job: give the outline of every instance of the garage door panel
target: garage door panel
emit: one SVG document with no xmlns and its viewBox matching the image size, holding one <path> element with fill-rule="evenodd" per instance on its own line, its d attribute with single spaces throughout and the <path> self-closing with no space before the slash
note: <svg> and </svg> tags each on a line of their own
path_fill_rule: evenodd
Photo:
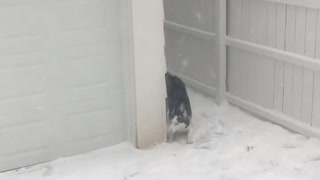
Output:
<svg viewBox="0 0 320 180">
<path fill-rule="evenodd" d="M 121 64 L 123 62 L 121 58 L 122 56 L 122 50 L 118 47 L 122 47 L 121 45 L 121 41 L 108 41 L 110 42 L 94 43 L 95 44 L 82 45 L 70 47 L 61 48 L 53 52 L 57 54 L 57 55 L 61 63 L 63 63 L 67 65 L 71 63 L 75 63 L 72 61 L 79 61 L 90 60 L 93 58 L 105 58 L 105 62 L 112 63 L 112 68 L 114 65 Z"/>
<path fill-rule="evenodd" d="M 70 129 L 76 124 L 83 128 L 78 128 L 73 131 L 77 131 L 79 136 L 93 137 L 98 135 L 107 134 L 114 130 L 116 127 L 117 131 L 122 131 L 124 126 L 120 127 L 118 126 L 119 122 L 124 122 L 120 120 L 124 118 L 122 117 L 123 109 L 121 106 L 120 108 L 119 102 L 120 96 L 114 96 L 110 97 L 107 97 L 85 101 L 78 102 L 65 105 L 65 112 L 68 120 L 66 123 L 66 127 Z M 118 110 L 118 108 L 122 110 L 122 114 Z M 68 132 L 72 132 L 72 130 L 67 130 Z"/>
<path fill-rule="evenodd" d="M 21 111 L 17 113 L 4 114 L 0 114 L 0 129 L 11 127 L 19 126 L 30 123 L 39 122 L 48 120 L 48 112 L 46 109 L 40 108 L 36 110 L 28 109 L 30 110 Z"/>
<path fill-rule="evenodd" d="M 44 12 L 39 4 L 40 1 L 31 1 L 19 5 L 14 2 L 10 3 L 0 3 L 0 22 L 1 26 L 0 33 L 0 49 L 0 53 L 13 53 L 44 49 L 49 47 L 48 38 L 48 30 L 46 24 L 47 14 Z"/>
<path fill-rule="evenodd" d="M 57 35 L 59 45 L 66 46 L 75 45 L 84 43 L 105 42 L 111 40 L 120 40 L 121 32 L 119 24 L 119 19 L 114 17 L 120 17 L 120 13 L 119 9 L 114 7 L 120 5 L 120 2 L 116 0 L 102 1 L 104 0 L 95 0 L 91 1 L 85 0 L 78 1 L 58 1 L 57 6 L 57 11 L 60 12 L 57 17 L 57 25 L 59 33 Z M 110 33 L 113 36 L 109 36 Z"/>
<path fill-rule="evenodd" d="M 30 66 L 41 65 L 46 58 L 47 55 L 42 51 L 43 52 L 35 52 L 21 53 L 8 55 L 4 55 L 0 56 L 0 72 L 3 71 L 13 70 L 13 69 L 17 68 L 21 68 Z"/>
<path fill-rule="evenodd" d="M 50 132 L 48 132 L 48 129 L 51 129 L 49 121 L 48 120 L 46 121 L 42 121 L 25 124 L 20 125 L 18 126 L 5 128 L 1 128 L 0 136 L 1 146 L 0 153 L 0 157 L 20 153 L 27 151 L 46 148 L 50 146 Z M 41 133 L 41 136 L 37 136 L 35 137 L 33 133 L 30 132 L 36 132 Z"/>
<path fill-rule="evenodd" d="M 76 87 L 90 85 L 99 84 L 107 82 L 108 78 L 108 70 L 107 72 L 108 63 L 109 62 L 105 61 L 105 57 L 90 57 L 92 58 L 79 59 L 66 62 L 66 73 L 69 72 L 73 72 L 73 73 L 66 77 L 67 83 L 66 83 L 68 87 Z"/>
<path fill-rule="evenodd" d="M 106 27 L 108 22 L 104 20 L 108 17 L 104 17 L 105 12 L 104 14 L 105 7 L 101 6 L 102 2 L 101 0 L 80 0 L 76 1 L 72 0 L 65 0 L 63 1 L 57 1 L 57 7 L 59 12 L 58 19 L 58 26 L 61 31 L 69 31 L 81 29 L 91 29 L 104 28 Z"/>
<path fill-rule="evenodd" d="M 69 88 L 83 87 L 107 84 L 114 82 L 115 79 L 122 74 L 122 62 L 118 59 L 121 59 L 121 53 L 119 49 L 119 43 L 117 42 L 115 43 L 105 43 L 92 46 L 86 46 L 74 47 L 62 50 L 61 59 L 61 63 L 63 68 L 64 74 L 69 74 L 66 78 L 66 86 Z M 74 72 L 71 74 L 67 73 L 69 72 Z"/>
<path fill-rule="evenodd" d="M 67 103 L 81 101 L 93 99 L 97 99 L 104 98 L 108 96 L 114 95 L 114 92 L 113 94 L 114 89 L 108 85 L 103 83 L 104 84 L 100 84 L 89 86 L 74 88 L 68 90 L 65 98 Z"/>
<path fill-rule="evenodd" d="M 63 156 L 69 156 L 75 154 L 79 154 L 87 152 L 101 148 L 112 145 L 116 144 L 121 141 L 119 141 L 119 140 L 110 135 L 100 135 L 95 137 L 83 139 L 70 143 L 65 146 L 66 149 Z"/>
<path fill-rule="evenodd" d="M 1 0 L 0 2 L 0 6 L 3 7 L 8 7 L 23 6 L 35 4 L 40 2 L 43 0 Z"/>
<path fill-rule="evenodd" d="M 83 89 L 95 87 L 108 86 L 108 87 L 113 89 L 114 90 L 118 90 L 121 86 L 122 79 L 123 77 L 121 73 L 123 73 L 121 65 L 115 65 L 109 70 L 109 63 L 103 60 L 105 58 L 101 58 L 101 61 L 99 62 L 90 61 L 81 63 L 81 62 L 73 64 L 72 64 L 68 67 L 68 71 L 72 71 L 75 73 L 67 76 L 65 80 L 66 82 L 66 88 L 72 90 L 79 89 Z"/>
<path fill-rule="evenodd" d="M 62 57 L 58 57 L 60 58 L 62 62 L 72 60 L 82 59 L 89 58 L 97 56 L 119 57 L 119 50 L 117 47 L 121 46 L 120 42 L 114 41 L 116 42 L 111 41 L 113 42 L 109 42 L 90 44 L 85 44 L 76 46 L 60 48 L 54 52 L 58 54 Z"/>
<path fill-rule="evenodd" d="M 0 169 L 3 170 L 7 170 L 14 169 L 18 167 L 21 167 L 35 164 L 40 162 L 44 162 L 49 160 L 53 158 L 52 154 L 52 150 L 49 147 L 45 148 L 46 147 L 39 149 L 35 149 L 15 154 L 4 156 L 0 158 Z"/>
<path fill-rule="evenodd" d="M 109 107 L 105 107 L 105 108 L 90 110 L 91 111 L 85 111 L 74 114 L 69 114 L 66 122 L 66 128 L 68 135 L 68 142 L 73 142 L 71 141 L 82 139 L 94 137 L 101 135 L 105 135 L 108 134 L 112 126 L 110 126 L 108 119 L 108 117 L 111 117 L 112 111 L 113 110 Z M 77 127 L 78 128 L 74 128 L 76 123 Z"/>
<path fill-rule="evenodd" d="M 14 98 L 12 98 L 4 100 L 0 100 L 0 115 L 5 115 L 9 114 L 18 113 L 30 110 L 37 110 L 45 107 L 47 103 L 46 104 L 46 99 L 47 95 L 45 94 L 41 94 L 37 95 L 31 95 Z"/>
<path fill-rule="evenodd" d="M 3 51 L 0 50 L 0 52 L 7 53 L 13 53 L 30 51 L 44 49 L 46 49 L 48 45 L 44 42 L 46 41 L 45 37 L 37 35 L 28 35 L 24 36 L 17 36 L 12 38 L 8 38 L 2 39 L 2 42 L 5 43 L 4 46 L 2 46 Z"/>
<path fill-rule="evenodd" d="M 75 102 L 66 104 L 64 105 L 63 106 L 65 113 L 70 115 L 75 114 L 81 114 L 81 113 L 93 111 L 101 109 L 110 109 L 112 106 L 112 102 L 113 104 L 115 100 L 112 100 L 112 98 L 103 97 L 101 98 L 94 99 L 79 101 Z"/>
<path fill-rule="evenodd" d="M 8 69 L 4 71 L 0 71 L 0 100 L 5 99 L 33 94 L 40 94 L 44 93 L 45 87 L 44 89 L 45 82 L 44 84 L 45 79 L 43 70 L 42 66 L 36 65 L 32 66 L 27 66 L 20 68 Z"/>
<path fill-rule="evenodd" d="M 119 40 L 119 38 L 117 38 L 117 36 L 110 37 L 105 35 L 107 33 L 105 29 L 97 29 L 95 30 L 81 30 L 65 32 L 60 33 L 60 35 L 55 38 L 57 38 L 59 42 L 58 42 L 57 46 L 71 46 L 87 43 L 89 43 L 104 42 L 110 40 Z"/>
<path fill-rule="evenodd" d="M 126 137 L 126 129 L 125 131 L 126 126 L 125 121 L 119 121 L 119 119 L 125 119 L 124 101 L 119 101 L 119 99 L 115 99 L 115 102 L 113 106 L 113 110 L 112 115 L 109 121 L 111 121 L 108 126 L 112 125 L 112 128 L 110 132 L 111 135 L 116 135 L 115 139 L 119 141 L 125 141 Z"/>
<path fill-rule="evenodd" d="M 119 119 L 123 119 L 124 117 L 123 106 L 122 102 L 115 100 L 116 101 L 113 106 L 113 111 L 110 112 L 110 116 L 106 119 L 109 123 L 105 124 L 108 126 L 109 131 L 106 132 L 108 133 L 96 134 L 92 134 L 92 136 L 89 136 L 85 138 L 79 139 L 74 139 L 74 140 L 67 143 L 66 146 L 65 155 L 69 155 L 73 153 L 77 154 L 85 152 L 107 146 L 113 145 L 126 140 L 125 125 L 124 121 L 120 121 Z"/>
<path fill-rule="evenodd" d="M 36 36 L 45 34 L 46 30 L 45 23 L 45 17 L 43 16 L 46 16 L 41 9 L 36 3 L 30 3 L 29 5 L 11 6 L 1 6 L 1 3 L 0 6 L 0 22 L 2 26 L 0 30 L 1 35 L 0 37 L 9 37 L 13 38 L 21 36 Z"/>
<path fill-rule="evenodd" d="M 112 145 L 125 140 L 125 123 L 120 119 L 124 119 L 123 101 L 119 101 L 120 96 L 112 96 L 114 97 L 102 98 L 89 101 L 85 101 L 69 104 L 65 106 L 65 110 L 67 118 L 66 127 L 68 134 L 68 139 L 65 147 L 68 149 L 63 152 L 70 152 L 79 153 L 86 152 L 95 148 L 99 148 L 105 146 Z M 77 127 L 82 126 L 79 128 L 75 129 L 73 125 L 77 124 Z"/>
</svg>

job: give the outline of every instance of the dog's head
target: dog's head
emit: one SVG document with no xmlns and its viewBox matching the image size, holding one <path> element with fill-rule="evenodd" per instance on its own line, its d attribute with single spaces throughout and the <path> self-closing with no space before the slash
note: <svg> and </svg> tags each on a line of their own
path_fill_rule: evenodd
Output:
<svg viewBox="0 0 320 180">
<path fill-rule="evenodd" d="M 172 76 L 169 72 L 166 72 L 165 75 L 166 82 L 167 81 L 171 80 L 169 79 L 173 77 Z"/>
<path fill-rule="evenodd" d="M 169 73 L 167 72 L 165 75 L 166 86 L 167 88 L 167 93 L 171 92 L 173 80 L 173 76 Z"/>
</svg>

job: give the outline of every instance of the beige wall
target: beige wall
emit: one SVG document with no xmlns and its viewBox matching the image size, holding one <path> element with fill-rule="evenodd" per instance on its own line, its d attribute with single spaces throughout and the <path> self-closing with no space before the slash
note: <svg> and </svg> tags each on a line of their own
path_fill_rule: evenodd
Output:
<svg viewBox="0 0 320 180">
<path fill-rule="evenodd" d="M 136 130 L 137 144 L 138 148 L 143 148 L 165 141 L 165 102 L 166 92 L 164 75 L 166 71 L 166 67 L 164 53 L 164 40 L 163 23 L 164 17 L 162 0 L 131 0 L 132 6 L 133 42 L 133 51 L 135 71 L 136 115 L 137 119 L 136 124 Z"/>
</svg>

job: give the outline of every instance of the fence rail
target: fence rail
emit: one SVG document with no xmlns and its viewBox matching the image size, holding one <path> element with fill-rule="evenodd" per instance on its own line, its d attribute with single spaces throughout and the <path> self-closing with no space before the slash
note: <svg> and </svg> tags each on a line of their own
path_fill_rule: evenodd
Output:
<svg viewBox="0 0 320 180">
<path fill-rule="evenodd" d="M 167 20 L 165 20 L 164 23 L 164 27 L 168 29 L 175 30 L 179 32 L 187 33 L 188 34 L 199 37 L 200 38 L 208 40 L 214 40 L 216 38 L 216 34 L 211 32 L 205 31 L 195 28 L 179 24 L 179 23 L 172 22 Z"/>
<path fill-rule="evenodd" d="M 320 1 L 316 0 L 263 0 L 265 1 L 269 1 L 269 2 L 285 4 L 297 6 L 301 7 L 312 8 L 320 9 Z"/>
<path fill-rule="evenodd" d="M 245 41 L 244 41 L 230 37 L 226 37 L 226 43 L 229 47 L 233 47 L 238 48 L 245 51 L 249 51 L 249 52 L 258 54 L 263 56 L 267 56 L 275 60 L 276 60 L 296 65 L 301 66 L 315 70 L 320 71 L 320 60 L 318 59 L 308 57 L 300 55 L 295 53 L 287 52 L 273 48 Z"/>
</svg>

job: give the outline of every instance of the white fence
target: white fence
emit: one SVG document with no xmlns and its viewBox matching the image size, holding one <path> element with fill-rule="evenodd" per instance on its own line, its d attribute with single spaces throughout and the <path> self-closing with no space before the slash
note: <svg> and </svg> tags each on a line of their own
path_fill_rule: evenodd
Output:
<svg viewBox="0 0 320 180">
<path fill-rule="evenodd" d="M 189 25 L 187 19 L 197 19 L 201 24 L 201 12 L 189 7 L 190 18 L 183 14 L 179 14 L 179 10 L 175 12 L 175 16 L 171 14 L 166 16 L 167 24 L 166 32 L 167 40 L 167 56 L 169 69 L 182 74 L 185 79 L 190 80 L 191 84 L 202 84 L 198 88 L 209 91 L 219 99 L 223 99 L 224 93 L 228 101 L 258 115 L 306 135 L 320 137 L 320 9 L 320 0 L 224 0 L 203 0 L 196 2 L 205 9 L 212 8 L 213 12 L 204 11 L 206 16 L 204 23 L 212 24 L 211 39 L 207 38 L 208 33 L 194 30 L 204 30 L 198 27 Z M 181 41 L 182 37 L 198 40 L 198 45 L 188 49 L 191 56 L 181 58 L 176 51 L 195 42 L 191 41 Z M 176 26 L 175 33 L 170 34 L 172 30 L 168 30 L 168 21 L 180 24 L 182 28 Z M 203 47 L 211 49 L 212 54 L 206 52 L 208 56 L 203 56 Z M 173 42 L 174 36 L 180 37 L 180 41 Z M 195 5 L 188 2 L 184 1 L 185 6 Z M 199 73 L 206 77 L 213 76 L 204 80 Z M 184 63 L 186 58 L 193 63 Z M 177 5 L 180 1 L 169 1 Z M 200 81 L 193 77 L 200 75 Z M 179 22 L 181 18 L 186 20 Z M 193 36 L 200 33 L 201 36 Z M 213 44 L 205 44 L 209 41 Z M 174 50 L 176 56 L 172 56 Z M 175 8 L 171 3 L 170 7 Z M 187 45 L 180 45 L 186 43 Z"/>
<path fill-rule="evenodd" d="M 227 96 L 230 101 L 236 104 L 271 120 L 308 135 L 319 136 L 320 130 L 310 127 L 315 127 L 320 128 L 320 34 L 320 13 L 319 9 L 307 8 L 314 2 L 315 7 L 319 7 L 317 1 L 311 1 L 299 4 L 307 7 L 291 5 L 290 1 L 284 1 L 289 4 L 286 4 L 260 0 L 228 0 L 227 7 L 227 35 L 226 39 L 227 45 Z M 303 1 L 291 1 L 297 4 Z"/>
</svg>

